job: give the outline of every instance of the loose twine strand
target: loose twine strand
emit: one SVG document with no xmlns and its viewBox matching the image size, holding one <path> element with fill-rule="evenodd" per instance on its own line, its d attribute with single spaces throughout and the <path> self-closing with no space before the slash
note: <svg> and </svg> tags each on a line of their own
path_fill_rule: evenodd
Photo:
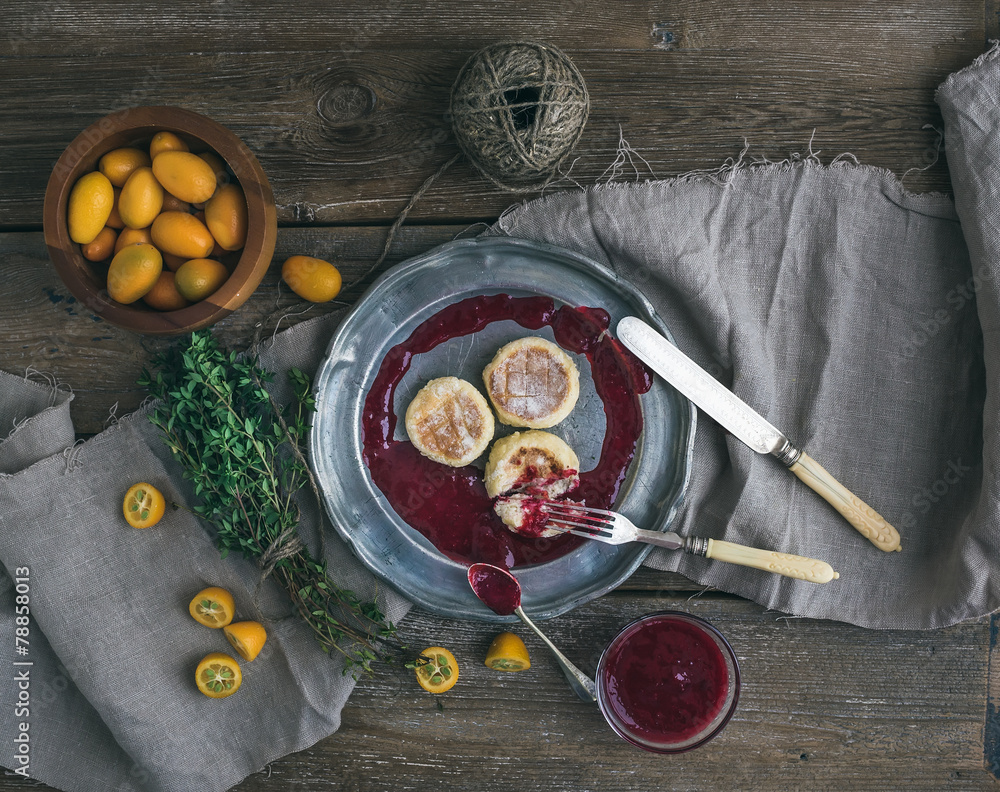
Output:
<svg viewBox="0 0 1000 792">
<path fill-rule="evenodd" d="M 453 155 L 422 183 L 410 198 L 389 229 L 380 255 L 364 273 L 346 285 L 347 289 L 364 282 L 383 265 L 403 224 L 411 211 L 442 175 L 463 155 L 490 182 L 506 192 L 525 192 L 544 189 L 553 179 L 581 137 L 589 115 L 589 96 L 584 79 L 569 57 L 556 47 L 538 42 L 516 42 L 491 45 L 475 53 L 463 66 L 452 87 L 449 114 L 460 153 Z M 261 331 L 275 315 L 282 318 L 290 313 L 287 309 L 276 309 L 258 328 L 255 340 L 259 344 Z"/>
<path fill-rule="evenodd" d="M 461 154 L 456 154 L 438 168 L 432 175 L 427 178 L 413 195 L 395 220 L 389 230 L 381 253 L 377 260 L 367 269 L 363 275 L 353 281 L 351 285 L 364 281 L 383 264 L 389 253 L 398 231 L 409 213 L 419 200 L 430 188 L 437 179 L 453 164 L 458 160 Z"/>
</svg>

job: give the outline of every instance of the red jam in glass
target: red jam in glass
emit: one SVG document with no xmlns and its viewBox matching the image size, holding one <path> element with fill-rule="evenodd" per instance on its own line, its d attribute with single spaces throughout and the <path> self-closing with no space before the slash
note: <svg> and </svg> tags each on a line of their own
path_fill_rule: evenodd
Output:
<svg viewBox="0 0 1000 792">
<path fill-rule="evenodd" d="M 496 321 L 512 320 L 530 331 L 550 326 L 560 347 L 588 357 L 596 391 L 604 406 L 606 429 L 600 458 L 595 468 L 580 475 L 580 485 L 572 492 L 572 499 L 598 508 L 611 508 L 625 477 L 642 430 L 642 416 L 639 397 L 650 389 L 653 380 L 643 364 L 607 333 L 611 317 L 600 308 L 556 306 L 548 297 L 515 297 L 499 294 L 468 298 L 444 308 L 417 327 L 408 339 L 388 350 L 365 401 L 362 423 L 364 459 L 374 482 L 397 514 L 446 556 L 462 563 L 484 562 L 508 568 L 548 561 L 562 556 L 586 540 L 569 535 L 552 538 L 521 537 L 509 531 L 495 513 L 482 480 L 482 471 L 472 466 L 452 468 L 423 457 L 410 442 L 393 440 L 397 418 L 393 409 L 395 390 L 409 369 L 414 356 L 426 352 L 451 339 L 472 334 Z"/>
<path fill-rule="evenodd" d="M 508 571 L 492 565 L 481 563 L 471 565 L 468 571 L 468 580 L 476 596 L 495 613 L 502 616 L 512 615 L 520 605 L 521 595 L 520 584 Z"/>
<path fill-rule="evenodd" d="M 606 652 L 599 675 L 603 705 L 613 725 L 627 738 L 632 737 L 653 747 L 683 744 L 702 734 L 716 719 L 729 698 L 730 688 L 730 672 L 723 651 L 708 629 L 679 615 L 663 614 L 636 623 L 619 635 Z M 706 739 L 715 732 L 704 734 Z"/>
</svg>

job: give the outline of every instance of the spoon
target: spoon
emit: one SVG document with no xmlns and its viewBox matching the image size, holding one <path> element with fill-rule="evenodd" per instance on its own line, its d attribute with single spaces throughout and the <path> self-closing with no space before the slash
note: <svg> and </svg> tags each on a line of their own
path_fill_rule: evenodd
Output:
<svg viewBox="0 0 1000 792">
<path fill-rule="evenodd" d="M 559 650 L 529 618 L 520 607 L 521 591 L 519 582 L 507 570 L 486 563 L 475 563 L 468 569 L 468 580 L 476 596 L 488 607 L 500 616 L 515 615 L 541 639 L 553 653 L 571 687 L 582 700 L 592 703 L 597 701 L 595 683 L 562 654 Z"/>
</svg>

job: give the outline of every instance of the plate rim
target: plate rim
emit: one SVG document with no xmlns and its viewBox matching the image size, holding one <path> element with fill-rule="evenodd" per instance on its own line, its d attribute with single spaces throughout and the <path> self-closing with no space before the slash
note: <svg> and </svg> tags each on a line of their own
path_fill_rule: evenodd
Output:
<svg viewBox="0 0 1000 792">
<path fill-rule="evenodd" d="M 317 407 L 321 396 L 316 390 L 316 383 L 323 381 L 327 368 L 333 364 L 331 353 L 359 315 L 370 308 L 369 302 L 390 284 L 406 278 L 412 269 L 418 268 L 426 262 L 464 250 L 517 249 L 534 253 L 543 252 L 593 276 L 597 276 L 625 294 L 645 315 L 644 320 L 649 321 L 674 344 L 673 336 L 648 299 L 638 288 L 609 268 L 578 252 L 548 243 L 506 236 L 482 236 L 468 239 L 452 240 L 396 264 L 376 279 L 347 312 L 330 338 L 313 378 Z M 338 535 L 367 570 L 410 602 L 431 613 L 468 620 L 498 623 L 518 622 L 517 616 L 499 616 L 487 610 L 468 614 L 442 610 L 436 603 L 404 590 L 359 548 L 354 534 L 341 525 L 331 512 L 329 493 L 323 488 L 314 460 L 319 458 L 319 430 L 317 426 L 318 411 L 310 415 L 308 463 L 320 486 L 326 517 Z M 612 591 L 630 578 L 653 550 L 652 545 L 640 545 L 634 552 L 633 558 L 609 584 L 582 591 L 547 610 L 532 608 L 529 615 L 533 618 L 544 620 L 563 614 Z M 686 434 L 681 455 L 682 475 L 677 486 L 677 494 L 666 513 L 660 530 L 668 530 L 685 502 L 692 472 L 692 460 L 697 424 L 697 408 L 690 400 L 678 393 L 680 404 L 687 410 L 680 423 Z M 440 554 L 443 561 L 460 566 L 459 562 Z M 364 468 L 363 459 L 356 462 Z M 518 569 L 511 571 L 517 577 Z"/>
</svg>

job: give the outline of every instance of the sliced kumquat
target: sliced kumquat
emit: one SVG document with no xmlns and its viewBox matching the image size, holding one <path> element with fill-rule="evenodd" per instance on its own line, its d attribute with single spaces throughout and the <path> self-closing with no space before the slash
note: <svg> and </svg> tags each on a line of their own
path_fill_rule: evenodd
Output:
<svg viewBox="0 0 1000 792">
<path fill-rule="evenodd" d="M 426 690 L 433 693 L 442 693 L 451 689 L 458 680 L 459 670 L 456 659 L 452 653 L 446 649 L 434 646 L 421 651 L 421 658 L 417 662 L 415 669 L 416 676 L 419 684 Z"/>
<path fill-rule="evenodd" d="M 230 643 L 243 659 L 249 662 L 256 658 L 265 644 L 267 636 L 264 627 L 257 621 L 244 621 L 224 626 L 223 632 Z"/>
<path fill-rule="evenodd" d="M 514 672 L 529 669 L 531 664 L 527 649 L 522 639 L 514 633 L 504 632 L 496 636 L 489 647 L 485 661 L 486 666 L 495 670 Z"/>
<path fill-rule="evenodd" d="M 165 498 L 159 490 L 146 482 L 141 482 L 134 485 L 127 491 L 123 503 L 123 511 L 126 521 L 133 527 L 143 529 L 156 524 L 163 516 L 165 509 Z"/>
<path fill-rule="evenodd" d="M 197 687 L 205 695 L 211 698 L 224 698 L 236 692 L 241 685 L 242 679 L 241 671 L 235 659 L 223 653 L 216 652 L 208 655 L 198 664 L 195 676 Z"/>
<path fill-rule="evenodd" d="M 189 612 L 193 618 L 201 624 L 213 628 L 222 628 L 231 623 L 234 615 L 234 599 L 228 591 L 219 587 L 209 587 L 199 592 L 191 601 L 189 605 Z"/>
</svg>

